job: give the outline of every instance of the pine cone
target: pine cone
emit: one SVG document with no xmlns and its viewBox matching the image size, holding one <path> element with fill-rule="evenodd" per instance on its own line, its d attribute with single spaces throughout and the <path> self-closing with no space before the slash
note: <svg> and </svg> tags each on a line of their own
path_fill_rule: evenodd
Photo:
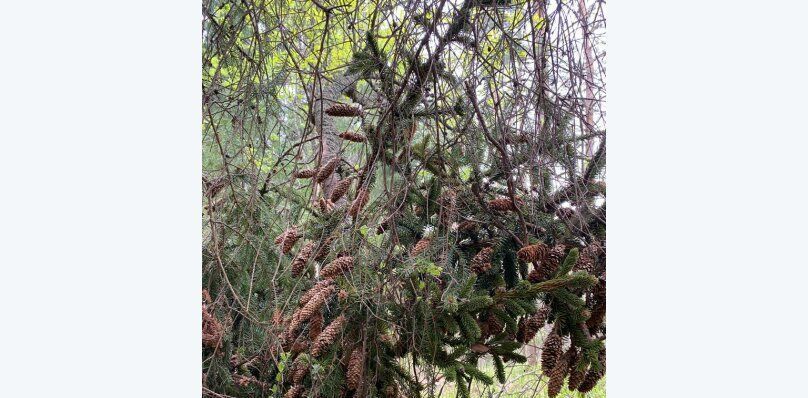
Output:
<svg viewBox="0 0 808 398">
<path fill-rule="evenodd" d="M 302 395 L 305 389 L 303 385 L 297 384 L 290 388 L 284 396 L 284 398 L 300 398 Z"/>
<path fill-rule="evenodd" d="M 557 244 L 550 250 L 545 258 L 544 257 L 543 263 L 548 264 L 551 268 L 556 269 L 562 262 L 566 255 L 566 249 L 565 245 L 561 244 Z"/>
<path fill-rule="evenodd" d="M 317 283 L 305 293 L 300 297 L 299 305 L 303 306 L 311 299 L 318 294 L 321 290 L 330 286 L 334 284 L 334 281 L 330 279 L 326 279 Z"/>
<path fill-rule="evenodd" d="M 542 363 L 542 371 L 545 375 L 549 375 L 556 363 L 561 353 L 562 339 L 557 331 L 555 326 L 543 344 L 541 357 Z"/>
<path fill-rule="evenodd" d="M 302 248 L 294 259 L 291 264 L 292 274 L 294 277 L 298 277 L 303 271 L 305 266 L 312 254 L 314 250 L 315 246 L 315 242 L 309 242 Z"/>
<path fill-rule="evenodd" d="M 585 393 L 591 391 L 595 387 L 597 383 L 603 375 L 601 372 L 596 372 L 591 369 L 585 375 L 583 380 L 578 387 L 578 391 Z"/>
<path fill-rule="evenodd" d="M 369 194 L 367 190 L 363 189 L 359 189 L 356 195 L 356 197 L 352 203 L 348 213 L 350 216 L 355 218 L 364 207 L 367 203 L 369 199 Z"/>
<path fill-rule="evenodd" d="M 330 202 L 336 203 L 340 199 L 346 194 L 350 187 L 352 182 L 352 178 L 347 178 L 338 182 L 331 193 L 330 198 Z"/>
<path fill-rule="evenodd" d="M 470 220 L 466 220 L 459 223 L 457 229 L 458 231 L 466 233 L 472 232 L 479 228 L 478 223 Z"/>
<path fill-rule="evenodd" d="M 292 369 L 292 376 L 291 374 L 292 383 L 297 384 L 302 384 L 304 378 L 309 372 L 309 366 L 299 359 L 301 357 L 298 357 L 298 360 L 296 360 Z"/>
<path fill-rule="evenodd" d="M 560 392 L 569 369 L 569 363 L 574 352 L 574 347 L 570 347 L 570 349 L 563 355 L 559 359 L 551 371 L 550 371 L 548 383 L 548 396 L 551 398 L 555 398 Z"/>
<path fill-rule="evenodd" d="M 582 382 L 586 374 L 586 367 L 580 370 L 576 367 L 581 357 L 580 352 L 569 362 L 569 368 L 568 391 L 575 391 Z"/>
<path fill-rule="evenodd" d="M 329 213 L 330 211 L 334 209 L 334 205 L 330 200 L 323 198 L 319 198 L 318 202 L 318 206 L 320 210 L 323 214 Z"/>
<path fill-rule="evenodd" d="M 345 315 L 341 315 L 335 319 L 324 329 L 313 343 L 311 353 L 315 357 L 319 357 L 323 352 L 326 349 L 335 341 L 338 335 L 342 330 L 346 322 Z"/>
<path fill-rule="evenodd" d="M 491 258 L 493 251 L 493 247 L 486 247 L 479 251 L 472 259 L 470 263 L 471 265 L 471 270 L 476 273 L 479 274 L 483 273 L 487 271 L 491 268 Z"/>
<path fill-rule="evenodd" d="M 534 314 L 528 317 L 523 317 L 519 323 L 519 329 L 517 333 L 517 340 L 525 344 L 526 344 L 533 340 L 538 331 L 543 327 L 550 312 L 550 308 L 545 306 L 541 308 Z"/>
<path fill-rule="evenodd" d="M 542 274 L 538 268 L 533 268 L 529 274 L 527 279 L 532 283 L 538 283 L 543 281 L 543 279 Z"/>
<path fill-rule="evenodd" d="M 336 238 L 332 236 L 326 238 L 321 245 L 318 251 L 314 257 L 315 261 L 319 261 L 321 260 L 330 254 L 331 248 L 330 246 Z"/>
<path fill-rule="evenodd" d="M 361 143 L 366 141 L 366 137 L 362 134 L 349 131 L 345 131 L 345 132 L 339 134 L 338 136 L 343 139 L 348 141 Z"/>
<path fill-rule="evenodd" d="M 289 327 L 291 333 L 295 333 L 299 328 L 302 323 L 308 320 L 317 313 L 318 313 L 329 297 L 336 292 L 336 286 L 329 286 L 322 289 L 313 297 L 300 309 L 293 315 L 293 320 Z"/>
<path fill-rule="evenodd" d="M 356 390 L 361 383 L 363 374 L 365 357 L 364 353 L 361 347 L 357 347 L 351 355 L 346 373 L 348 390 Z"/>
<path fill-rule="evenodd" d="M 314 340 L 322 332 L 324 320 L 323 316 L 322 311 L 318 311 L 311 319 L 308 326 L 308 334 L 309 340 Z"/>
<path fill-rule="evenodd" d="M 349 256 L 344 256 L 336 259 L 321 269 L 320 274 L 321 278 L 332 278 L 346 273 L 352 269 L 354 265 L 354 261 L 353 257 Z"/>
<path fill-rule="evenodd" d="M 427 238 L 423 238 L 417 242 L 411 250 L 410 255 L 411 256 L 413 257 L 418 255 L 422 253 L 427 250 L 431 241 L 431 239 Z"/>
<path fill-rule="evenodd" d="M 314 168 L 316 169 L 311 169 L 299 170 L 293 173 L 294 177 L 302 179 L 306 179 L 314 177 L 318 172 L 318 169 Z"/>
<path fill-rule="evenodd" d="M 283 254 L 287 254 L 291 250 L 294 245 L 302 236 L 299 232 L 297 228 L 293 226 L 287 229 L 274 240 L 275 244 L 281 245 L 281 250 Z"/>
<path fill-rule="evenodd" d="M 587 327 L 592 331 L 596 330 L 603 322 L 605 318 L 606 308 L 606 281 L 601 279 L 594 288 L 591 296 L 587 298 L 587 306 L 591 312 L 589 317 L 586 322 Z"/>
<path fill-rule="evenodd" d="M 348 104 L 341 104 L 333 104 L 324 111 L 328 115 L 336 117 L 348 117 L 361 116 L 362 112 L 360 108 L 352 106 Z"/>
<path fill-rule="evenodd" d="M 339 164 L 341 160 L 340 156 L 335 156 L 323 165 L 319 170 L 316 176 L 316 182 L 321 183 L 331 176 Z"/>
<path fill-rule="evenodd" d="M 502 212 L 512 211 L 516 210 L 510 198 L 504 197 L 506 198 L 500 198 L 489 201 L 488 205 L 491 210 Z M 518 207 L 519 206 L 523 205 L 523 201 L 519 198 L 515 198 L 515 201 Z"/>
<path fill-rule="evenodd" d="M 207 304 L 203 303 L 202 308 L 202 345 L 209 348 L 217 348 L 221 343 L 221 339 L 223 335 L 223 326 L 211 311 Z"/>
<path fill-rule="evenodd" d="M 545 244 L 541 243 L 536 243 L 538 244 L 529 245 L 522 248 L 517 252 L 517 256 L 520 260 L 524 262 L 529 263 L 537 261 L 543 261 L 547 256 L 550 250 Z"/>
</svg>

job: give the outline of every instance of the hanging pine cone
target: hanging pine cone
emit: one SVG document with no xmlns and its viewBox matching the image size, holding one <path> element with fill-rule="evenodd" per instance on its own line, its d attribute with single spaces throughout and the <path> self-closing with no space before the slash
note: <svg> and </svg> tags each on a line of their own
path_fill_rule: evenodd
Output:
<svg viewBox="0 0 808 398">
<path fill-rule="evenodd" d="M 583 380 L 577 388 L 579 392 L 585 393 L 591 391 L 596 385 L 602 376 L 599 372 L 594 372 L 591 368 L 585 375 Z"/>
<path fill-rule="evenodd" d="M 347 382 L 347 386 L 349 390 L 356 390 L 361 383 L 364 369 L 365 356 L 361 347 L 357 347 L 352 353 L 348 365 L 346 374 Z"/>
<path fill-rule="evenodd" d="M 366 137 L 362 134 L 354 132 L 349 131 L 345 131 L 345 132 L 339 134 L 338 136 L 343 139 L 348 141 L 360 143 L 366 141 Z"/>
<path fill-rule="evenodd" d="M 319 198 L 318 202 L 317 203 L 320 210 L 323 214 L 327 214 L 328 213 L 332 210 L 334 209 L 334 205 L 330 200 L 323 198 Z"/>
<path fill-rule="evenodd" d="M 422 238 L 417 242 L 411 250 L 410 255 L 414 257 L 422 253 L 427 250 L 431 241 L 431 239 L 427 238 Z"/>
<path fill-rule="evenodd" d="M 479 225 L 478 223 L 470 220 L 465 220 L 461 222 L 457 225 L 457 230 L 461 232 L 468 233 L 476 231 L 478 229 Z"/>
<path fill-rule="evenodd" d="M 516 339 L 520 342 L 526 344 L 533 340 L 538 331 L 543 327 L 545 323 L 550 311 L 549 307 L 544 306 L 535 313 L 527 317 L 523 317 L 520 321 Z"/>
<path fill-rule="evenodd" d="M 335 156 L 326 162 L 319 170 L 316 176 L 316 182 L 321 183 L 331 176 L 339 164 L 341 160 L 340 156 Z"/>
<path fill-rule="evenodd" d="M 598 361 L 600 364 L 600 368 L 597 372 L 592 368 L 590 368 L 580 385 L 578 387 L 578 391 L 586 393 L 592 390 L 605 373 L 606 369 L 606 352 L 604 347 L 599 353 L 598 357 Z"/>
<path fill-rule="evenodd" d="M 292 373 L 291 378 L 293 384 L 302 384 L 304 378 L 309 372 L 309 365 L 300 360 L 301 357 L 298 357 L 298 360 L 296 360 L 292 368 Z"/>
<path fill-rule="evenodd" d="M 348 117 L 361 116 L 362 112 L 360 108 L 347 104 L 334 104 L 327 108 L 324 112 L 328 115 L 336 117 Z"/>
<path fill-rule="evenodd" d="M 537 243 L 535 244 L 526 246 L 522 248 L 517 252 L 517 256 L 520 260 L 524 262 L 529 263 L 537 261 L 543 261 L 549 253 L 550 249 L 545 244 L 541 243 Z"/>
<path fill-rule="evenodd" d="M 355 218 L 364 207 L 367 203 L 369 199 L 369 194 L 367 190 L 363 189 L 359 189 L 357 193 L 356 197 L 352 203 L 348 213 L 350 216 Z"/>
<path fill-rule="evenodd" d="M 491 258 L 493 251 L 493 247 L 486 247 L 479 251 L 472 259 L 470 263 L 471 265 L 471 270 L 476 273 L 479 274 L 483 273 L 487 271 L 491 268 Z"/>
<path fill-rule="evenodd" d="M 294 245 L 302 236 L 299 232 L 297 228 L 293 226 L 287 229 L 274 240 L 275 244 L 281 245 L 281 250 L 283 254 L 287 254 L 291 250 Z"/>
<path fill-rule="evenodd" d="M 293 173 L 294 177 L 302 179 L 306 179 L 314 177 L 318 172 L 318 169 L 307 169 L 303 170 L 299 170 Z"/>
<path fill-rule="evenodd" d="M 543 345 L 541 357 L 542 363 L 542 371 L 545 375 L 549 375 L 549 374 L 555 365 L 561 353 L 562 343 L 562 339 L 556 330 L 557 326 L 556 325 L 546 339 Z"/>
<path fill-rule="evenodd" d="M 581 384 L 587 373 L 586 368 L 578 369 L 577 364 L 580 354 L 573 363 L 571 361 L 568 382 L 568 390 L 575 391 L 579 386 Z"/>
<path fill-rule="evenodd" d="M 347 178 L 338 182 L 335 186 L 330 196 L 330 202 L 336 203 L 340 199 L 346 194 L 350 187 L 352 182 L 352 178 Z"/>
<path fill-rule="evenodd" d="M 284 398 L 300 398 L 302 395 L 305 389 L 303 385 L 297 384 L 296 384 L 289 389 L 284 396 Z"/>
<path fill-rule="evenodd" d="M 353 257 L 349 256 L 344 256 L 336 259 L 321 269 L 320 274 L 321 278 L 333 278 L 337 276 L 342 275 L 348 272 L 352 269 L 354 265 L 354 261 Z"/>
<path fill-rule="evenodd" d="M 538 283 L 543 281 L 542 274 L 538 268 L 533 268 L 529 274 L 528 275 L 528 280 L 532 283 Z"/>
<path fill-rule="evenodd" d="M 309 340 L 314 340 L 322 331 L 324 321 L 324 317 L 322 311 L 318 311 L 315 315 L 314 314 L 309 322 L 308 328 L 308 334 Z"/>
<path fill-rule="evenodd" d="M 569 363 L 574 352 L 574 347 L 570 347 L 568 351 L 558 359 L 552 370 L 550 371 L 547 390 L 549 398 L 555 398 L 560 392 L 569 369 Z"/>
<path fill-rule="evenodd" d="M 346 323 L 346 319 L 344 315 L 341 315 L 333 320 L 320 334 L 313 344 L 311 354 L 315 357 L 319 357 L 323 352 L 326 349 L 334 342 Z"/>
<path fill-rule="evenodd" d="M 591 296 L 587 298 L 587 307 L 591 310 L 590 317 L 587 319 L 586 324 L 590 331 L 595 331 L 603 322 L 605 318 L 606 308 L 606 280 L 600 279 L 593 289 L 593 292 Z"/>
<path fill-rule="evenodd" d="M 329 286 L 322 289 L 313 297 L 300 309 L 293 315 L 293 320 L 289 327 L 290 331 L 293 333 L 299 328 L 302 323 L 308 320 L 317 313 L 318 313 L 327 300 L 336 292 L 336 286 Z"/>
<path fill-rule="evenodd" d="M 303 271 L 305 266 L 312 254 L 314 250 L 315 246 L 315 242 L 308 242 L 298 253 L 294 259 L 291 264 L 292 274 L 294 277 L 298 277 Z"/>
<path fill-rule="evenodd" d="M 221 341 L 223 334 L 223 326 L 215 316 L 207 304 L 203 302 L 202 309 L 202 345 L 209 348 L 218 348 L 221 343 Z"/>
<path fill-rule="evenodd" d="M 301 297 L 299 303 L 300 306 L 303 306 L 311 299 L 324 289 L 334 284 L 334 281 L 330 279 L 326 279 L 317 283 L 305 293 Z"/>
<path fill-rule="evenodd" d="M 566 255 L 566 249 L 565 245 L 561 244 L 557 244 L 548 252 L 547 256 L 543 259 L 543 263 L 548 264 L 550 268 L 556 269 L 562 262 Z"/>
<path fill-rule="evenodd" d="M 502 212 L 512 211 L 516 210 L 510 198 L 504 197 L 505 198 L 500 198 L 489 201 L 488 205 L 491 210 Z M 515 198 L 516 205 L 519 206 L 523 205 L 523 201 L 519 198 Z"/>
<path fill-rule="evenodd" d="M 487 327 L 489 335 L 495 335 L 501 333 L 505 326 L 501 320 L 497 317 L 490 313 L 487 319 Z"/>
</svg>

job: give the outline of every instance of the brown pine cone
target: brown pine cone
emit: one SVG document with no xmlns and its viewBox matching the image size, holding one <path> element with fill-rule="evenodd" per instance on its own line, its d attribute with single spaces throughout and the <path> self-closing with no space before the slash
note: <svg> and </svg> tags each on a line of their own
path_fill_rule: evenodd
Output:
<svg viewBox="0 0 808 398">
<path fill-rule="evenodd" d="M 326 114 L 331 116 L 338 117 L 348 117 L 361 116 L 362 112 L 360 108 L 347 104 L 339 104 L 334 104 L 328 107 L 325 111 Z"/>
<path fill-rule="evenodd" d="M 361 383 L 363 374 L 365 357 L 364 353 L 361 347 L 357 347 L 351 355 L 348 365 L 347 372 L 346 371 L 347 385 L 348 389 L 352 390 L 356 390 Z"/>
<path fill-rule="evenodd" d="M 319 170 L 316 176 L 316 182 L 321 183 L 331 176 L 339 164 L 341 160 L 340 156 L 335 156 L 326 162 Z"/>
<path fill-rule="evenodd" d="M 596 372 L 591 369 L 585 375 L 583 380 L 578 387 L 578 391 L 585 393 L 591 391 L 595 387 L 597 383 L 603 375 L 601 372 Z"/>
<path fill-rule="evenodd" d="M 422 253 L 427 250 L 432 239 L 428 238 L 423 238 L 417 242 L 411 250 L 410 255 L 414 257 Z"/>
<path fill-rule="evenodd" d="M 556 269 L 561 263 L 565 257 L 566 253 L 566 249 L 565 245 L 561 244 L 557 244 L 548 252 L 547 256 L 543 259 L 543 263 L 548 264 L 551 268 Z"/>
<path fill-rule="evenodd" d="M 547 317 L 549 313 L 549 307 L 543 307 L 534 314 L 528 317 L 523 317 L 519 323 L 519 329 L 517 333 L 517 340 L 525 344 L 526 344 L 533 340 L 538 331 L 544 326 Z"/>
<path fill-rule="evenodd" d="M 308 320 L 317 313 L 318 313 L 327 300 L 336 292 L 336 286 L 329 286 L 322 289 L 313 297 L 300 309 L 293 314 L 293 320 L 289 327 L 291 333 L 295 333 L 299 328 L 302 323 Z"/>
<path fill-rule="evenodd" d="M 606 312 L 606 281 L 601 279 L 600 279 L 594 288 L 591 296 L 587 298 L 587 306 L 591 312 L 589 317 L 586 322 L 587 327 L 592 331 L 596 330 L 604 321 Z"/>
<path fill-rule="evenodd" d="M 352 269 L 354 265 L 354 261 L 353 257 L 349 256 L 344 256 L 336 259 L 321 269 L 320 274 L 321 278 L 333 278 L 337 276 L 342 275 L 346 273 Z"/>
<path fill-rule="evenodd" d="M 472 259 L 470 263 L 472 271 L 478 274 L 483 273 L 487 271 L 491 268 L 491 258 L 493 251 L 493 247 L 486 247 L 479 251 Z"/>
<path fill-rule="evenodd" d="M 364 207 L 367 203 L 369 199 L 369 194 L 367 190 L 363 189 L 359 189 L 356 195 L 356 197 L 352 203 L 348 213 L 350 216 L 355 218 Z"/>
<path fill-rule="evenodd" d="M 527 279 L 532 283 L 538 283 L 543 281 L 542 274 L 538 268 L 533 268 L 529 274 Z"/>
<path fill-rule="evenodd" d="M 505 326 L 500 319 L 493 315 L 494 314 L 489 314 L 487 321 L 487 327 L 488 331 L 491 335 L 495 335 L 501 333 Z"/>
<path fill-rule="evenodd" d="M 347 131 L 340 133 L 338 136 L 343 139 L 348 141 L 361 143 L 366 141 L 366 137 L 362 134 L 354 132 L 348 131 Z"/>
<path fill-rule="evenodd" d="M 323 198 L 319 198 L 318 202 L 318 206 L 319 208 L 322 213 L 328 213 L 332 210 L 334 209 L 334 205 L 330 200 Z"/>
<path fill-rule="evenodd" d="M 577 357 L 575 362 L 571 362 L 569 376 L 567 384 L 570 391 L 575 391 L 582 382 L 586 374 L 587 374 L 586 367 L 582 369 L 578 369 L 577 365 L 578 359 Z"/>
<path fill-rule="evenodd" d="M 322 331 L 324 320 L 323 316 L 322 311 L 318 311 L 311 319 L 309 322 L 309 326 L 308 333 L 309 340 L 314 340 Z"/>
<path fill-rule="evenodd" d="M 331 193 L 330 198 L 329 198 L 331 202 L 335 203 L 345 195 L 349 189 L 351 185 L 353 178 L 347 178 L 338 182 Z"/>
<path fill-rule="evenodd" d="M 297 227 L 293 226 L 286 230 L 281 234 L 274 240 L 275 244 L 281 245 L 281 250 L 283 254 L 287 254 L 291 250 L 294 245 L 302 236 L 298 231 Z"/>
<path fill-rule="evenodd" d="M 549 253 L 550 249 L 545 244 L 541 243 L 537 243 L 535 244 L 526 246 L 522 248 L 517 252 L 517 256 L 520 260 L 524 262 L 529 263 L 537 261 L 543 261 Z"/>
<path fill-rule="evenodd" d="M 457 229 L 458 231 L 466 233 L 475 231 L 479 227 L 478 223 L 470 220 L 464 220 L 458 224 Z"/>
<path fill-rule="evenodd" d="M 561 353 L 562 343 L 562 339 L 557 331 L 555 326 L 543 344 L 541 357 L 542 363 L 542 371 L 545 375 L 549 375 L 556 363 Z"/>
<path fill-rule="evenodd" d="M 203 303 L 202 308 L 202 345 L 209 348 L 217 348 L 221 343 L 221 339 L 223 335 L 224 328 L 220 321 L 215 316 L 207 304 Z"/>
<path fill-rule="evenodd" d="M 311 353 L 314 357 L 318 357 L 334 342 L 346 323 L 346 319 L 344 315 L 341 315 L 335 319 L 324 329 L 313 343 Z"/>
<path fill-rule="evenodd" d="M 316 169 L 311 169 L 299 170 L 293 173 L 294 177 L 302 179 L 306 179 L 314 177 L 318 172 L 318 169 L 314 168 Z"/>
<path fill-rule="evenodd" d="M 300 398 L 302 395 L 305 389 L 303 385 L 297 384 L 296 384 L 289 389 L 284 396 L 284 398 Z"/>
<path fill-rule="evenodd" d="M 555 398 L 560 393 L 564 380 L 566 377 L 569 370 L 569 363 L 574 355 L 574 347 L 570 347 L 570 349 L 563 355 L 559 359 L 549 374 L 548 387 L 548 396 L 551 398 Z"/>
<path fill-rule="evenodd" d="M 502 212 L 512 211 L 516 210 L 510 198 L 504 197 L 489 201 L 488 205 L 491 210 Z M 516 205 L 519 206 L 523 205 L 523 201 L 519 198 L 515 198 Z"/>
<path fill-rule="evenodd" d="M 316 244 L 313 242 L 308 242 L 298 253 L 294 259 L 291 264 L 292 274 L 294 277 L 298 277 L 302 272 L 306 264 L 311 256 Z"/>
<path fill-rule="evenodd" d="M 304 306 L 308 301 L 318 294 L 321 290 L 334 284 L 334 281 L 330 279 L 325 279 L 317 283 L 305 293 L 301 297 L 299 303 L 300 306 Z"/>
<path fill-rule="evenodd" d="M 292 371 L 291 380 L 292 378 L 292 383 L 297 384 L 302 384 L 304 378 L 309 372 L 309 365 L 298 359 L 302 357 L 298 357 L 293 366 Z"/>
</svg>

